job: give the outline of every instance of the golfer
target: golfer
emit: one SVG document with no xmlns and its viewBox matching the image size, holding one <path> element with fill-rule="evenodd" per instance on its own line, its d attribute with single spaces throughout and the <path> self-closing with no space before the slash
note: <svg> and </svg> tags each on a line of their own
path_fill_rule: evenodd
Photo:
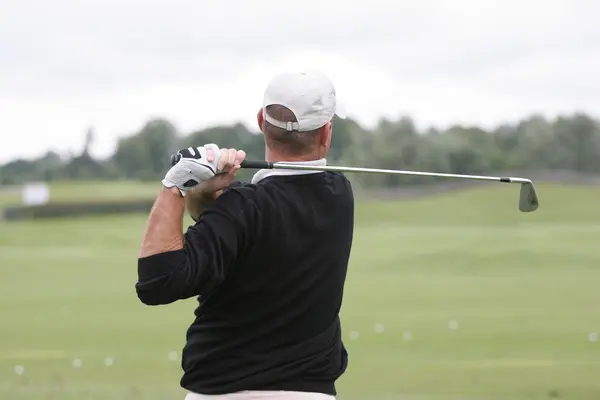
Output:
<svg viewBox="0 0 600 400">
<path fill-rule="evenodd" d="M 235 176 L 246 153 L 233 149 L 223 149 L 210 145 L 180 150 L 178 163 L 169 170 L 162 182 L 163 186 L 149 215 L 138 261 L 137 297 L 146 305 L 163 305 L 196 296 L 199 302 L 182 353 L 183 376 L 180 383 L 187 391 L 186 400 L 217 399 L 335 399 L 336 381 L 347 369 L 347 353 L 343 343 L 339 316 L 353 235 L 354 199 L 350 183 L 342 173 L 299 170 L 258 170 L 249 183 L 236 181 Z M 333 84 L 321 73 L 290 73 L 276 76 L 267 86 L 257 120 L 265 140 L 265 159 L 274 162 L 283 161 L 315 166 L 325 165 L 332 138 L 332 121 L 336 113 L 336 93 Z M 183 234 L 182 219 L 187 211 L 196 222 Z"/>
</svg>

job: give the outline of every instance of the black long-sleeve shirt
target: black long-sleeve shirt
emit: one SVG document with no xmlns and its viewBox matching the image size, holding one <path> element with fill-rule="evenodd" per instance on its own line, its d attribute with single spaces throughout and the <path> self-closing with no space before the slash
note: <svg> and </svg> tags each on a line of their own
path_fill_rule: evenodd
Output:
<svg viewBox="0 0 600 400">
<path fill-rule="evenodd" d="M 139 299 L 147 305 L 159 305 L 197 296 L 199 301 L 194 320 L 187 332 L 187 342 L 183 350 L 182 365 L 184 371 L 181 386 L 195 393 L 218 394 L 247 390 L 283 390 L 317 392 L 336 395 L 335 382 L 345 371 L 347 364 L 347 353 L 342 341 L 339 315 L 353 235 L 354 201 L 350 183 L 341 173 L 321 172 L 300 175 L 274 174 L 254 183 L 239 183 L 226 190 L 184 235 L 184 249 L 139 259 L 136 289 Z"/>
</svg>

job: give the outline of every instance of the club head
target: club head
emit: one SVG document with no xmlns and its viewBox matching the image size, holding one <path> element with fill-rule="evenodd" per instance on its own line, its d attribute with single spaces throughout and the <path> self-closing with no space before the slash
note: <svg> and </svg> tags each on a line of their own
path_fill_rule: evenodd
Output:
<svg viewBox="0 0 600 400">
<path fill-rule="evenodd" d="M 521 184 L 519 203 L 519 210 L 523 212 L 530 212 L 534 211 L 538 208 L 539 204 L 538 198 L 534 184 L 531 181 Z"/>
</svg>

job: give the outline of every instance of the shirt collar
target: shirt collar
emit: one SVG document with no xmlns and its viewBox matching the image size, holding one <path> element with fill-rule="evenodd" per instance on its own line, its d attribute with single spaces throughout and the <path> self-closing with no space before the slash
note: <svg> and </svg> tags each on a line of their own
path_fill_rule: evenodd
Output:
<svg viewBox="0 0 600 400">
<path fill-rule="evenodd" d="M 273 176 L 279 176 L 286 175 L 284 176 L 295 175 L 302 175 L 322 172 L 324 171 L 297 170 L 275 169 L 263 169 L 256 172 L 252 179 L 251 183 L 254 184 L 266 178 Z M 325 158 L 317 160 L 311 161 L 299 161 L 291 162 L 285 161 L 286 164 L 304 165 L 321 166 L 326 166 L 327 162 Z"/>
</svg>

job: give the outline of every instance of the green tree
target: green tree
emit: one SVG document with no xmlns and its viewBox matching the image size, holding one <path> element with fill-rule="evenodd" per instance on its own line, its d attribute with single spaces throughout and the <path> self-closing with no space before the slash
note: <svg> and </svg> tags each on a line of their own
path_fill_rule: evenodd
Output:
<svg viewBox="0 0 600 400">
<path fill-rule="evenodd" d="M 120 139 L 117 145 L 117 148 L 113 158 L 114 163 L 121 173 L 123 177 L 141 179 L 156 179 L 166 172 L 169 168 L 170 156 L 178 150 L 178 146 L 179 140 L 176 129 L 173 124 L 164 119 L 153 119 L 145 124 L 139 132 L 131 136 Z"/>
</svg>

